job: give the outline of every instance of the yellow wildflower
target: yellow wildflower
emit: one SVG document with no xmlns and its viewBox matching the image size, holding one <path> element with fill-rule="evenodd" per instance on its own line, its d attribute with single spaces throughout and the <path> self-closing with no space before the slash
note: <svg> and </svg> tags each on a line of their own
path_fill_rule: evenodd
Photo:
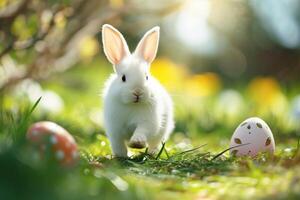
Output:
<svg viewBox="0 0 300 200">
<path fill-rule="evenodd" d="M 166 58 L 160 58 L 162 59 L 157 59 L 152 63 L 151 67 L 151 71 L 152 75 L 158 79 L 166 88 L 173 91 L 177 91 L 183 88 L 183 86 L 184 80 L 187 75 L 187 70 L 182 66 L 178 65 L 174 63 L 170 60 Z"/>
<path fill-rule="evenodd" d="M 221 86 L 221 82 L 219 77 L 217 74 L 209 72 L 206 73 L 194 75 L 188 78 L 186 82 L 186 90 L 190 96 L 198 96 L 203 97 L 210 96 L 216 94 L 219 90 Z"/>
</svg>

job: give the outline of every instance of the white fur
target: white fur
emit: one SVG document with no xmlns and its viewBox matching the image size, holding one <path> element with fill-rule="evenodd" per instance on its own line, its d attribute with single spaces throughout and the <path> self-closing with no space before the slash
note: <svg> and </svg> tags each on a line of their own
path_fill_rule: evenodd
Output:
<svg viewBox="0 0 300 200">
<path fill-rule="evenodd" d="M 154 58 L 157 50 L 159 34 L 159 28 L 156 27 L 145 34 L 138 46 L 137 50 L 132 54 L 125 54 L 123 58 L 116 63 L 112 62 L 111 60 L 118 60 L 113 58 L 114 54 L 119 56 L 118 52 L 113 52 L 108 56 L 109 50 L 105 49 L 106 56 L 110 58 L 110 61 L 114 64 L 114 68 L 116 73 L 112 74 L 105 84 L 105 88 L 103 92 L 104 106 L 104 125 L 106 133 L 110 141 L 113 154 L 118 157 L 127 157 L 127 148 L 126 143 L 142 143 L 147 145 L 150 153 L 155 153 L 159 148 L 162 142 L 166 141 L 174 128 L 173 113 L 173 107 L 171 99 L 167 92 L 158 81 L 150 75 L 150 63 Z M 137 97 L 132 94 L 136 92 L 141 94 L 137 103 L 135 103 Z M 102 29 L 110 29 L 117 30 L 109 25 L 104 25 Z M 122 75 L 126 75 L 126 81 L 122 82 Z M 123 49 L 128 49 L 125 41 Z M 113 46 L 112 42 L 108 44 Z M 105 37 L 102 38 L 105 42 Z M 105 45 L 104 48 L 109 48 Z M 145 79 L 148 75 L 148 80 Z"/>
</svg>

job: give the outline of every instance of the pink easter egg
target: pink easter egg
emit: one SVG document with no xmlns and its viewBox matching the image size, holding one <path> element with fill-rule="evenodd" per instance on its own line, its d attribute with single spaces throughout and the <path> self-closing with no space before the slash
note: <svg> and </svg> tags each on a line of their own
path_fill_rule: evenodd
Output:
<svg viewBox="0 0 300 200">
<path fill-rule="evenodd" d="M 27 138 L 33 145 L 37 146 L 40 151 L 42 156 L 45 152 L 45 149 L 48 145 L 53 155 L 59 163 L 63 166 L 71 166 L 75 165 L 78 160 L 79 156 L 77 145 L 72 135 L 66 130 L 62 127 L 55 123 L 48 121 L 43 121 L 32 124 L 29 128 L 27 132 Z"/>
</svg>

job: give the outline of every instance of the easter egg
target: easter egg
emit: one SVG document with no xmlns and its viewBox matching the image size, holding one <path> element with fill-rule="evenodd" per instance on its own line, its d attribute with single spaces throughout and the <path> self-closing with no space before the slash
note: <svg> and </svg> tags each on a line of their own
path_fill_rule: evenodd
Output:
<svg viewBox="0 0 300 200">
<path fill-rule="evenodd" d="M 40 150 L 42 157 L 48 149 L 50 152 L 52 157 L 63 166 L 73 166 L 77 162 L 78 158 L 78 152 L 77 145 L 74 139 L 70 133 L 62 127 L 55 123 L 48 121 L 41 121 L 43 122 L 38 122 L 31 125 L 28 130 L 26 136 L 29 141 Z"/>
<path fill-rule="evenodd" d="M 245 120 L 238 126 L 234 132 L 230 142 L 230 148 L 231 146 L 230 152 L 232 155 L 239 156 L 249 156 L 254 157 L 258 154 L 262 152 L 268 152 L 271 154 L 273 154 L 275 150 L 275 143 L 273 135 L 271 130 L 267 124 L 261 119 L 257 117 L 253 117 Z"/>
</svg>

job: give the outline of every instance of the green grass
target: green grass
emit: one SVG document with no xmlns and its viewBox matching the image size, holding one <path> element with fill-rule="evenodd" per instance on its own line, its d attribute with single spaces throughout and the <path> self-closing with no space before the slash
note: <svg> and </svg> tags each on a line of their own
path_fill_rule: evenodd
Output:
<svg viewBox="0 0 300 200">
<path fill-rule="evenodd" d="M 236 126 L 250 114 L 241 113 L 231 120 L 216 111 L 214 107 L 218 99 L 214 97 L 200 102 L 196 100 L 185 103 L 181 95 L 174 97 L 176 114 L 176 128 L 171 138 L 164 146 L 158 154 L 153 156 L 148 155 L 146 150 L 137 151 L 131 150 L 134 155 L 127 159 L 117 159 L 111 157 L 111 151 L 101 123 L 101 119 L 94 118 L 95 112 L 101 114 L 101 101 L 99 95 L 103 82 L 111 70 L 100 61 L 96 60 L 87 68 L 77 67 L 68 72 L 52 78 L 41 83 L 44 89 L 52 90 L 61 96 L 65 104 L 64 110 L 60 114 L 43 113 L 38 105 L 32 102 L 30 106 L 25 98 L 16 98 L 11 94 L 1 97 L 0 112 L 0 199 L 171 199 L 300 199 L 300 170 L 299 129 L 287 126 L 286 118 L 278 116 L 268 116 L 264 118 L 272 129 L 277 145 L 276 154 L 272 156 L 263 154 L 254 159 L 250 158 L 235 158 L 230 156 L 227 150 L 230 138 Z M 79 146 L 80 158 L 78 165 L 72 168 L 62 168 L 56 163 L 46 157 L 40 159 L 36 158 L 37 151 L 26 141 L 25 136 L 27 129 L 34 121 L 51 120 L 66 128 L 75 138 Z"/>
<path fill-rule="evenodd" d="M 205 198 L 228 199 L 236 198 L 243 199 L 263 198 L 287 199 L 285 198 L 295 199 L 299 198 L 300 192 L 300 159 L 299 144 L 295 143 L 290 149 L 278 149 L 275 156 L 262 155 L 255 159 L 247 158 L 234 158 L 209 149 L 204 145 L 183 151 L 176 147 L 172 140 L 155 156 L 151 156 L 144 152 L 135 152 L 136 156 L 126 159 L 111 159 L 107 139 L 103 136 L 97 136 L 96 141 L 101 152 L 98 156 L 90 147 L 94 144 L 89 142 L 81 143 L 81 161 L 75 168 L 65 169 L 46 159 L 38 160 L 32 156 L 34 152 L 24 139 L 27 127 L 32 121 L 31 116 L 32 107 L 12 116 L 10 112 L 2 110 L 1 114 L 1 130 L 10 130 L 1 132 L 1 143 L 11 143 L 5 147 L 1 146 L 0 159 L 1 167 L 0 194 L 6 199 L 16 199 L 20 198 L 31 199 L 52 199 L 56 198 L 67 199 L 149 199 L 186 199 Z M 16 187 L 21 185 L 24 187 Z"/>
</svg>

